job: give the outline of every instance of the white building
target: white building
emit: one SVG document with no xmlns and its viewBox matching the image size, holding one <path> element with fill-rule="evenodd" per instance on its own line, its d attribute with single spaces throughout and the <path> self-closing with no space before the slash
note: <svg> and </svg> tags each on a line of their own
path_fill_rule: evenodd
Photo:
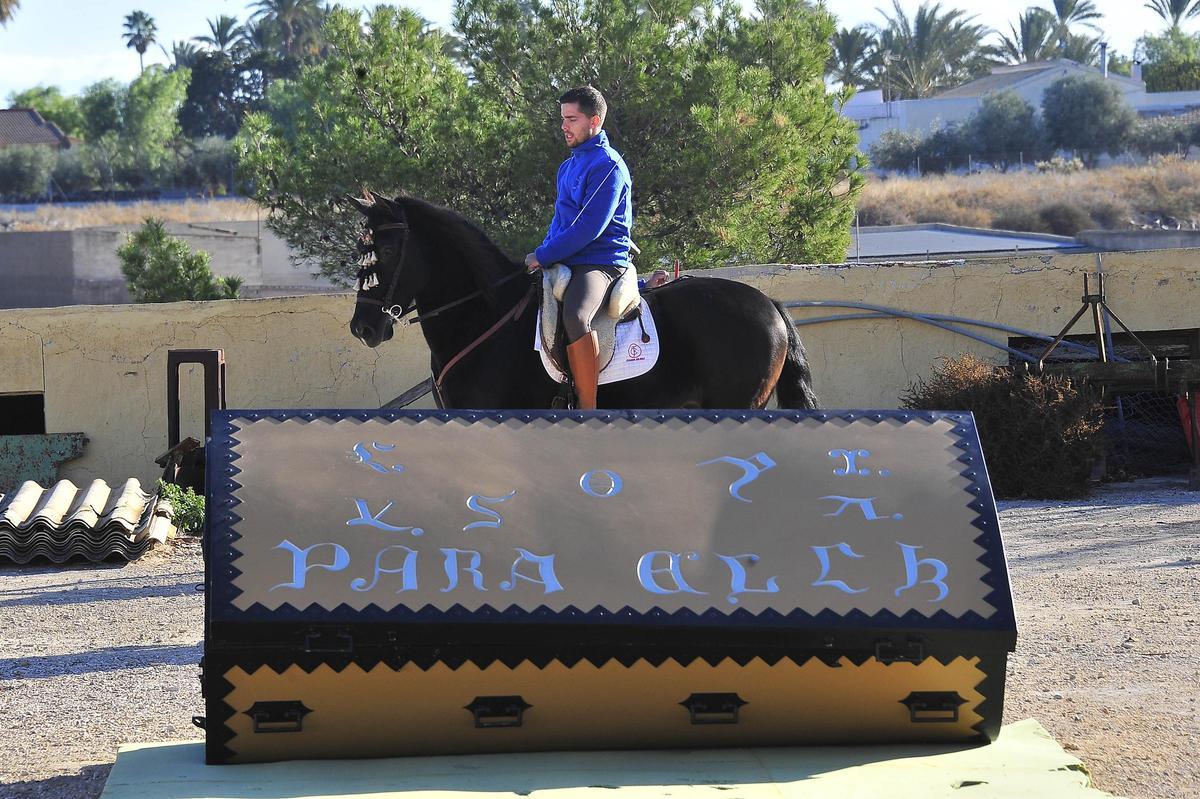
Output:
<svg viewBox="0 0 1200 799">
<path fill-rule="evenodd" d="M 1012 91 L 1039 111 L 1045 89 L 1062 78 L 1071 75 L 1101 75 L 1100 70 L 1065 59 L 998 66 L 988 75 L 925 99 L 884 102 L 881 90 L 860 91 L 842 109 L 843 114 L 858 123 L 861 150 L 867 153 L 887 129 L 924 133 L 950 124 L 962 122 L 981 105 L 983 98 L 995 92 Z M 1127 101 L 1139 115 L 1149 117 L 1183 114 L 1200 108 L 1200 91 L 1148 93 L 1140 75 L 1140 66 L 1134 66 L 1134 78 L 1109 73 L 1106 78 L 1120 89 Z"/>
</svg>

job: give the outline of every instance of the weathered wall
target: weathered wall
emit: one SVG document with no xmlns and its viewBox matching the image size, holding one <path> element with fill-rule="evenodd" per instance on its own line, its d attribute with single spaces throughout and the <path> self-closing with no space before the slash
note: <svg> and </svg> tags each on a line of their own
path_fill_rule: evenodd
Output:
<svg viewBox="0 0 1200 799">
<path fill-rule="evenodd" d="M 130 302 L 116 250 L 136 226 L 109 226 L 62 231 L 0 233 L 0 308 L 45 307 L 79 304 L 117 304 Z M 194 249 L 210 253 L 212 270 L 217 276 L 237 275 L 243 279 L 242 297 L 278 296 L 334 290 L 329 282 L 291 264 L 287 244 L 254 221 L 206 223 L 168 223 L 168 230 Z"/>
<path fill-rule="evenodd" d="M 157 472 L 151 461 L 166 448 L 165 373 L 168 348 L 225 348 L 230 408 L 375 408 L 428 376 L 428 353 L 418 330 L 407 327 L 376 351 L 365 348 L 347 333 L 353 299 L 345 294 L 238 301 L 0 311 L 0 393 L 46 391 L 47 432 L 85 432 L 91 440 L 83 458 L 67 466 L 64 475 L 77 480 L 100 476 L 111 482 L 133 476 L 149 481 Z M 803 266 L 767 266 L 719 270 L 709 273 L 746 281 L 781 300 L 843 300 L 865 302 L 919 312 L 959 315 L 1055 334 L 1079 307 L 1083 272 L 1095 270 L 1095 255 L 1060 255 L 965 262 Z M 966 338 L 912 321 L 890 319 L 833 322 L 799 328 L 813 364 L 815 385 L 826 407 L 890 408 L 916 379 L 928 377 L 937 357 L 972 352 L 1003 362 L 1007 354 Z M 1134 330 L 1200 328 L 1200 250 L 1104 254 L 1109 304 Z M 185 435 L 199 433 L 200 376 L 186 373 Z M 822 308 L 796 312 L 798 318 L 854 313 L 851 309 Z M 1003 342 L 1004 333 L 979 331 Z M 1075 331 L 1087 332 L 1086 318 Z"/>
<path fill-rule="evenodd" d="M 151 482 L 160 470 L 152 463 L 167 445 L 166 390 L 166 352 L 174 348 L 224 348 L 227 364 L 227 401 L 233 408 L 376 408 L 427 376 L 428 356 L 417 328 L 403 328 L 385 347 L 371 351 L 350 336 L 347 325 L 353 303 L 349 295 L 316 295 L 305 297 L 152 305 L 94 306 L 0 311 L 0 394 L 45 390 L 46 432 L 85 432 L 90 440 L 83 457 L 65 466 L 62 476 L 78 481 L 100 477 L 112 483 L 132 476 Z M 186 395 L 183 435 L 202 434 L 202 386 L 199 367 L 185 367 L 181 384 Z"/>
<path fill-rule="evenodd" d="M 1102 250 L 1119 251 L 1148 251 L 1153 250 L 1195 248 L 1200 246 L 1200 230 L 1087 230 L 1079 233 L 1075 238 L 1087 246 Z"/>
</svg>

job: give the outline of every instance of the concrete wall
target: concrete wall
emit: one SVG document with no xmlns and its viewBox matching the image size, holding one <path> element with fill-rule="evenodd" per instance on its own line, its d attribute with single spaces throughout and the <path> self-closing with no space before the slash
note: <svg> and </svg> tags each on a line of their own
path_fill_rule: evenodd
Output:
<svg viewBox="0 0 1200 799">
<path fill-rule="evenodd" d="M 1089 230 L 1078 233 L 1075 239 L 1089 247 L 1112 251 L 1142 251 L 1195 248 L 1200 247 L 1200 230 Z"/>
<path fill-rule="evenodd" d="M 428 376 L 428 352 L 418 330 L 407 327 L 376 351 L 365 348 L 348 334 L 353 297 L 345 294 L 222 302 L 10 310 L 0 312 L 0 394 L 45 390 L 48 432 L 85 432 L 91 440 L 82 458 L 66 466 L 65 475 L 77 481 L 99 476 L 111 482 L 135 476 L 148 481 L 158 473 L 151 461 L 166 448 L 165 371 L 168 348 L 224 347 L 228 364 L 228 405 L 237 408 L 375 408 Z M 1079 307 L 1083 272 L 1095 270 L 1094 255 L 1048 255 L 991 259 L 977 262 L 899 263 L 823 266 L 765 266 L 718 270 L 708 273 L 743 280 L 782 300 L 847 300 L 998 322 L 1054 335 Z M 799 328 L 813 364 L 815 385 L 826 407 L 890 408 L 915 380 L 928 377 L 937 358 L 970 351 L 1003 363 L 1008 355 L 967 338 L 911 321 L 890 319 L 831 322 Z M 1150 253 L 1110 253 L 1103 256 L 1109 304 L 1134 330 L 1200 328 L 1200 250 L 1174 250 Z M 199 435 L 201 385 L 198 371 L 185 377 L 184 435 Z M 797 318 L 837 315 L 854 311 L 828 308 L 797 312 Z M 980 331 L 1003 342 L 1005 333 Z M 1087 332 L 1085 320 L 1075 330 Z"/>
<path fill-rule="evenodd" d="M 0 308 L 47 307 L 77 304 L 117 304 L 130 302 L 116 250 L 136 226 L 108 226 L 64 231 L 0 233 Z M 168 230 L 195 249 L 210 253 L 213 272 L 218 276 L 237 275 L 245 280 L 241 295 L 249 298 L 323 292 L 335 289 L 326 279 L 313 277 L 309 269 L 292 265 L 287 244 L 254 221 L 202 223 L 168 223 Z M 37 280 L 29 280 L 30 275 L 41 275 Z"/>
</svg>

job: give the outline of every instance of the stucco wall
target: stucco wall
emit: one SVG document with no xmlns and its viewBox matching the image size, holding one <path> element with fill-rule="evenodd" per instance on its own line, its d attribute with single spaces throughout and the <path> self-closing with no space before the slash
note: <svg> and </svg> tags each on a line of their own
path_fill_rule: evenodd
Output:
<svg viewBox="0 0 1200 799">
<path fill-rule="evenodd" d="M 203 303 L 0 310 L 0 393 L 46 391 L 47 432 L 85 432 L 91 440 L 82 458 L 66 466 L 64 475 L 78 481 L 100 476 L 111 482 L 132 476 L 151 481 L 158 472 L 151 461 L 166 448 L 165 371 L 168 348 L 224 348 L 228 364 L 228 401 L 232 408 L 375 408 L 428 376 L 428 353 L 418 329 L 407 327 L 376 351 L 361 346 L 346 330 L 353 298 L 344 294 Z M 1000 322 L 1053 335 L 1079 307 L 1083 272 L 1096 269 L 1093 254 L 990 259 L 979 262 L 912 263 L 821 266 L 766 266 L 719 270 L 708 273 L 747 281 L 780 300 L 847 300 Z M 916 379 L 928 377 L 937 357 L 972 352 L 1003 362 L 1007 354 L 966 338 L 911 321 L 889 319 L 833 322 L 799 328 L 813 364 L 815 385 L 825 407 L 890 408 Z M 1200 328 L 1200 250 L 1104 254 L 1108 302 L 1134 330 Z M 199 433 L 201 385 L 198 373 L 186 376 L 185 435 Z M 853 310 L 823 309 L 796 312 L 797 318 L 837 315 Z M 1005 333 L 980 331 L 1003 342 Z M 1087 332 L 1087 318 L 1075 330 Z"/>
<path fill-rule="evenodd" d="M 90 440 L 83 457 L 65 466 L 62 475 L 77 482 L 100 477 L 112 483 L 132 476 L 151 481 L 160 473 L 152 460 L 167 448 L 166 367 L 167 350 L 175 348 L 224 348 L 227 364 L 227 401 L 233 408 L 376 408 L 426 377 L 429 357 L 417 328 L 404 328 L 384 347 L 373 351 L 349 336 L 347 325 L 353 307 L 350 295 L 315 295 L 305 297 L 152 305 L 97 306 L 0 310 L 0 394 L 45 391 L 46 432 L 85 432 Z M 183 435 L 202 435 L 202 388 L 199 367 L 185 367 L 182 383 L 185 398 Z"/>
</svg>

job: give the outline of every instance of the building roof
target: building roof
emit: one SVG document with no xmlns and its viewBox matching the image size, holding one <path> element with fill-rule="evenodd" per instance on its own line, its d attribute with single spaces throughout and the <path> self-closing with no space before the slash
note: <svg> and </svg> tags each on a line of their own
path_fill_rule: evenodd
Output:
<svg viewBox="0 0 1200 799">
<path fill-rule="evenodd" d="M 15 145 L 49 145 L 61 148 L 68 148 L 70 144 L 69 140 L 55 124 L 46 121 L 36 110 L 29 108 L 0 109 L 0 148 Z"/>
<path fill-rule="evenodd" d="M 1072 251 L 1089 250 L 1074 238 L 1054 235 L 972 228 L 940 223 L 927 223 L 914 225 L 863 227 L 853 230 L 847 260 L 852 262 L 861 258 L 873 260 L 958 255 L 987 254 L 998 255 L 1034 251 Z"/>
<path fill-rule="evenodd" d="M 936 99 L 968 98 L 978 97 L 1011 88 L 1049 72 L 1067 69 L 1078 72 L 1086 72 L 1101 75 L 1098 69 L 1066 59 L 1034 62 L 1013 65 L 1005 65 L 994 67 L 990 74 L 935 95 Z M 1125 76 L 1109 73 L 1109 79 L 1134 85 L 1141 85 L 1137 81 Z"/>
</svg>

